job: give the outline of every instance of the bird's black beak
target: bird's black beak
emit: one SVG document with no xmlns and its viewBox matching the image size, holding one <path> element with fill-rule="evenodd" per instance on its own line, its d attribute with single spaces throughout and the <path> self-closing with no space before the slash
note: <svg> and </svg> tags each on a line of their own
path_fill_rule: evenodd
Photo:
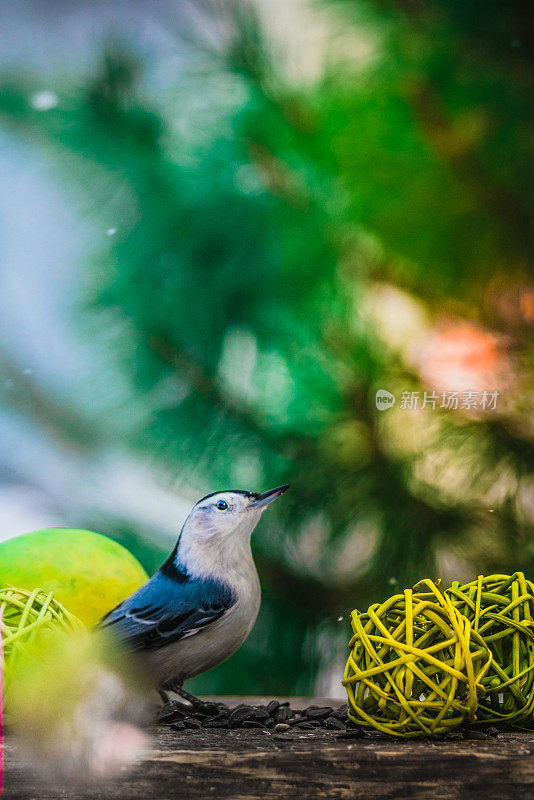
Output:
<svg viewBox="0 0 534 800">
<path fill-rule="evenodd" d="M 275 500 L 279 497 L 289 488 L 289 484 L 286 484 L 257 495 L 252 503 L 252 507 L 256 508 L 265 506 L 269 504 Z"/>
</svg>

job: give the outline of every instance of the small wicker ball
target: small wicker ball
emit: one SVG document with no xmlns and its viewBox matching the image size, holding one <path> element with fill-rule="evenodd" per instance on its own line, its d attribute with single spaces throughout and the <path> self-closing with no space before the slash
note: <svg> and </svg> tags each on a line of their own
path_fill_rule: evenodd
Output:
<svg viewBox="0 0 534 800">
<path fill-rule="evenodd" d="M 11 680 L 15 674 L 18 660 L 29 646 L 39 637 L 39 640 L 60 630 L 81 630 L 84 626 L 59 603 L 54 598 L 53 594 L 38 588 L 32 591 L 10 587 L 0 589 L 0 630 L 3 648 L 4 662 L 4 686 L 7 695 Z"/>
<path fill-rule="evenodd" d="M 354 634 L 349 645 L 351 649 L 343 679 L 348 695 L 349 716 L 353 722 L 399 737 L 411 737 L 443 734 L 474 718 L 484 676 L 490 667 L 491 655 L 480 635 L 472 630 L 470 621 L 460 613 L 438 585 L 429 580 L 423 580 L 413 588 L 390 598 L 383 603 L 372 605 L 366 613 L 352 612 L 351 621 Z"/>
<path fill-rule="evenodd" d="M 489 670 L 482 679 L 486 694 L 481 697 L 476 722 L 489 722 L 521 726 L 532 721 L 534 705 L 534 584 L 526 579 L 522 572 L 517 572 L 512 575 L 493 575 L 486 577 L 480 576 L 472 582 L 462 585 L 457 580 L 446 592 L 458 610 L 470 620 L 474 631 L 483 637 L 493 656 L 493 660 Z"/>
</svg>

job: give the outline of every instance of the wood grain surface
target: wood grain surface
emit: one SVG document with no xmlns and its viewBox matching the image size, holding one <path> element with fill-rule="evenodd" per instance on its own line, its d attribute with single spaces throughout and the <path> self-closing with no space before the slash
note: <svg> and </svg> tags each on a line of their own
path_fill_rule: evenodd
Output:
<svg viewBox="0 0 534 800">
<path fill-rule="evenodd" d="M 285 740 L 268 731 L 256 729 L 180 731 L 154 726 L 152 748 L 141 764 L 123 778 L 90 787 L 61 786 L 45 783 L 34 774 L 13 742 L 6 740 L 4 797 L 8 800 L 105 800 L 137 800 L 144 798 L 195 800 L 211 798 L 239 800 L 270 800 L 274 798 L 297 798 L 304 800 L 349 800 L 353 798 L 390 800 L 477 800 L 497 800 L 534 798 L 534 733 L 503 733 L 498 738 L 480 741 L 461 738 L 461 734 L 434 741 L 399 741 L 379 736 L 355 740 L 339 740 L 335 732 L 322 729 L 292 733 Z M 300 700 L 303 705 L 324 703 L 326 698 Z M 252 700 L 248 698 L 220 698 L 228 703 Z M 298 707 L 300 702 L 291 698 L 291 707 Z"/>
</svg>

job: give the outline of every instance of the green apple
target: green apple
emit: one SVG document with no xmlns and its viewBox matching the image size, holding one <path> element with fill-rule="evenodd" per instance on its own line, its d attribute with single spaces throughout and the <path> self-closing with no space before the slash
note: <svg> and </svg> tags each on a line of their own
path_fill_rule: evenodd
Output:
<svg viewBox="0 0 534 800">
<path fill-rule="evenodd" d="M 8 584 L 31 591 L 38 587 L 48 591 L 53 591 L 58 601 L 88 626 L 95 624 L 101 617 L 143 584 L 148 577 L 142 566 L 127 549 L 105 536 L 91 531 L 65 528 L 47 528 L 12 538 L 0 543 L 0 587 Z"/>
</svg>

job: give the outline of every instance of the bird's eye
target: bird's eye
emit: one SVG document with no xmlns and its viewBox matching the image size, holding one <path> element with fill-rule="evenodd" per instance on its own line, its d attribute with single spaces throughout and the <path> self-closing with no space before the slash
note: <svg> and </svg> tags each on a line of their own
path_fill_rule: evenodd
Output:
<svg viewBox="0 0 534 800">
<path fill-rule="evenodd" d="M 226 501 L 224 500 L 220 500 L 216 503 L 216 507 L 220 510 L 226 510 L 228 507 L 228 505 Z"/>
</svg>

